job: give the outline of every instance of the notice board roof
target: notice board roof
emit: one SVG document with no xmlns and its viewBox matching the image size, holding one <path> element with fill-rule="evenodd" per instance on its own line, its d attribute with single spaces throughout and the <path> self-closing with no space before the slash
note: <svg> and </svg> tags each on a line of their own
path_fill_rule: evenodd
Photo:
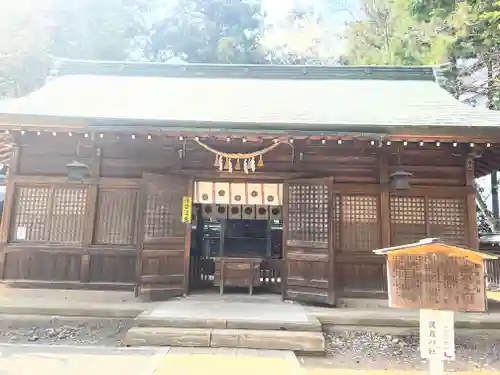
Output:
<svg viewBox="0 0 500 375">
<path fill-rule="evenodd" d="M 439 238 L 426 238 L 414 243 L 374 250 L 373 253 L 380 255 L 403 255 L 419 254 L 431 252 L 444 252 L 458 255 L 469 256 L 478 259 L 486 260 L 499 259 L 496 255 L 478 251 L 465 247 L 460 246 L 449 243 Z"/>
</svg>

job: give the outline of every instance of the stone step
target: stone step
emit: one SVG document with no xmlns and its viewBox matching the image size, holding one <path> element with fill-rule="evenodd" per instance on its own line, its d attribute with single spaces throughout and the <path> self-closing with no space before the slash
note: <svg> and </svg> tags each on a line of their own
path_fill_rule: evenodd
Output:
<svg viewBox="0 0 500 375">
<path fill-rule="evenodd" d="M 253 320 L 245 319 L 200 319 L 156 317 L 145 314 L 140 314 L 132 323 L 133 327 L 160 327 L 183 328 L 230 329 L 253 330 L 301 331 L 302 332 L 323 332 L 322 325 L 316 317 L 310 317 L 306 320 L 300 321 L 286 321 L 257 319 Z"/>
<path fill-rule="evenodd" d="M 166 327 L 133 327 L 127 333 L 123 343 L 128 346 L 162 346 L 185 347 L 239 348 L 277 350 L 290 350 L 298 353 L 321 354 L 325 353 L 325 339 L 322 332 L 264 330 L 238 329 L 225 329 Z"/>
</svg>

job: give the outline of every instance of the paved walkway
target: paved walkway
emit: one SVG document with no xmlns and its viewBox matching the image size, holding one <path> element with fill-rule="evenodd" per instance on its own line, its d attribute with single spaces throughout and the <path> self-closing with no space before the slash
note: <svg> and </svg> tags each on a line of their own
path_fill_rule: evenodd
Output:
<svg viewBox="0 0 500 375">
<path fill-rule="evenodd" d="M 99 375 L 117 374 L 124 375 L 266 375 L 422 375 L 427 372 L 405 371 L 383 371 L 313 368 L 302 368 L 292 352 L 287 352 L 234 349 L 154 348 L 118 348 L 63 346 L 26 345 L 0 345 L 0 375 L 86 375 L 90 374 Z M 489 374 L 500 375 L 500 372 L 458 372 L 457 375 Z"/>
<path fill-rule="evenodd" d="M 177 301 L 148 303 L 137 300 L 132 292 L 103 291 L 59 290 L 35 289 L 22 289 L 8 288 L 0 285 L 0 314 L 27 314 L 53 316 L 91 317 L 114 318 L 134 318 L 146 311 L 151 311 L 154 307 L 163 306 L 160 310 L 172 312 L 183 310 L 183 302 L 190 303 L 197 301 L 219 309 L 230 300 L 238 302 L 250 301 L 255 304 L 273 302 L 281 305 L 284 309 L 288 307 L 287 311 L 293 311 L 292 305 L 281 302 L 280 295 L 233 295 L 221 296 L 217 294 L 195 295 Z M 349 325 L 362 326 L 405 327 L 414 328 L 418 326 L 419 315 L 417 310 L 381 308 L 369 309 L 304 307 L 307 314 L 317 317 L 324 325 Z M 494 307 L 486 314 L 476 313 L 460 314 L 456 315 L 457 328 L 482 329 L 500 329 L 500 309 Z"/>
</svg>

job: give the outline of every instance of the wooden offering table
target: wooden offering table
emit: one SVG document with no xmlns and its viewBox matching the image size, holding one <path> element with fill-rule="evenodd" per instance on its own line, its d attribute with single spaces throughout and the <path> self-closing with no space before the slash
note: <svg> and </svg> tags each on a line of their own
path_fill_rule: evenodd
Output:
<svg viewBox="0 0 500 375">
<path fill-rule="evenodd" d="M 252 295 L 253 291 L 253 287 L 260 285 L 260 265 L 263 259 L 257 258 L 247 258 L 225 257 L 214 258 L 215 264 L 215 272 L 214 283 L 220 287 L 220 294 L 224 294 L 224 286 L 245 287 L 249 287 L 249 294 Z"/>
</svg>

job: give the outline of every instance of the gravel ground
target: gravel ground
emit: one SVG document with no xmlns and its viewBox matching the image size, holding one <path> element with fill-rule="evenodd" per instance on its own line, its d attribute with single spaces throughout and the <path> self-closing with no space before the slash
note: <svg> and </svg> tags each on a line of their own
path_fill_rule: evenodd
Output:
<svg viewBox="0 0 500 375">
<path fill-rule="evenodd" d="M 68 323 L 63 321 L 59 321 L 55 319 L 42 322 L 24 321 L 17 321 L 14 323 L 9 323 L 3 319 L 0 320 L 0 343 L 7 343 L 65 345 L 93 345 L 120 346 L 123 336 L 126 332 L 130 322 L 126 320 L 94 320 L 90 322 L 82 323 Z"/>
<path fill-rule="evenodd" d="M 418 336 L 407 335 L 403 336 L 378 334 L 374 332 L 347 330 L 339 332 L 326 334 L 327 344 L 327 357 L 303 357 L 298 359 L 306 367 L 324 367 L 350 369 L 394 370 L 413 370 L 428 371 L 428 363 L 420 357 Z M 24 321 L 17 320 L 13 321 L 4 316 L 0 316 L 0 343 L 40 344 L 49 345 L 88 345 L 121 346 L 123 337 L 130 325 L 131 320 L 105 319 L 101 320 L 97 319 L 83 323 L 77 318 L 72 322 L 54 318 L 41 322 L 28 319 Z M 484 332 L 473 331 L 466 334 L 459 334 L 456 338 L 456 361 L 446 363 L 446 371 L 500 370 L 500 338 L 498 333 L 494 336 Z"/>
<path fill-rule="evenodd" d="M 327 334 L 327 358 L 304 357 L 299 359 L 305 367 L 313 366 L 350 369 L 393 370 L 409 370 L 428 371 L 428 362 L 420 357 L 418 336 L 404 336 L 382 335 L 375 333 L 363 331 L 346 331 L 333 334 Z M 471 334 L 461 334 L 456 337 L 456 361 L 445 363 L 445 370 L 452 371 L 500 370 L 500 340 L 496 337 L 489 336 L 488 333 L 475 332 Z"/>
</svg>

